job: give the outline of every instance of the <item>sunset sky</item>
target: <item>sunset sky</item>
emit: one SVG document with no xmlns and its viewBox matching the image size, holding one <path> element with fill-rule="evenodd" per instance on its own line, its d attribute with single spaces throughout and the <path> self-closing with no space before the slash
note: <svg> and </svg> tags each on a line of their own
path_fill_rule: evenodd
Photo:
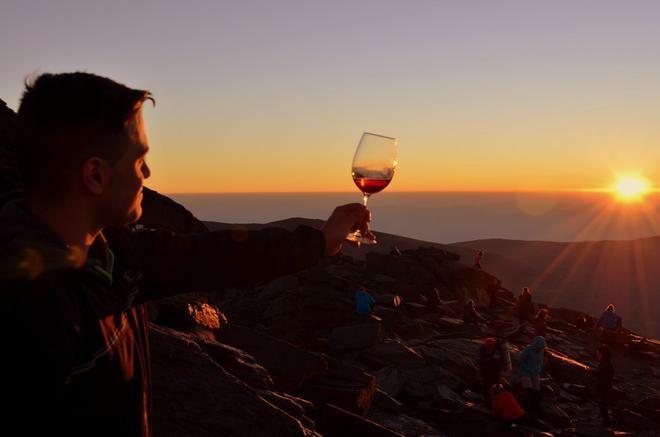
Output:
<svg viewBox="0 0 660 437">
<path fill-rule="evenodd" d="M 643 175 L 654 187 L 660 184 L 660 2 L 654 1 L 498 1 L 230 1 L 49 1 L 3 0 L 0 6 L 0 97 L 16 110 L 26 74 L 83 70 L 110 77 L 130 86 L 152 90 L 158 105 L 144 110 L 152 149 L 148 158 L 153 172 L 147 185 L 161 192 L 252 192 L 355 191 L 349 170 L 356 144 L 364 130 L 398 138 L 399 143 L 398 170 L 388 191 L 444 190 L 551 190 L 600 188 L 612 185 L 617 174 Z"/>
</svg>

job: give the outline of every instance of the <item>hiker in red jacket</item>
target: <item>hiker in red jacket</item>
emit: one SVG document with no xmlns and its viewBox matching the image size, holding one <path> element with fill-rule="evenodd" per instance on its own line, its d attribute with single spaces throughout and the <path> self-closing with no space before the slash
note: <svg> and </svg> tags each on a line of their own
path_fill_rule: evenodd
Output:
<svg viewBox="0 0 660 437">
<path fill-rule="evenodd" d="M 511 392 L 505 390 L 502 384 L 494 384 L 490 391 L 491 401 L 491 405 L 494 416 L 502 421 L 506 425 L 519 422 L 525 417 L 525 412 L 515 397 Z"/>
<path fill-rule="evenodd" d="M 277 227 L 238 235 L 230 231 L 180 235 L 165 231 L 141 231 L 126 227 L 140 219 L 143 183 L 152 173 L 145 160 L 149 148 L 142 116 L 142 103 L 153 98 L 147 91 L 132 89 L 106 78 L 86 73 L 44 74 L 27 84 L 17 115 L 14 136 L 24 191 L 5 196 L 0 205 L 0 321 L 4 405 L 0 414 L 3 427 L 21 435 L 152 436 L 149 333 L 145 302 L 180 293 L 250 285 L 312 266 L 322 257 L 337 254 L 348 232 L 366 228 L 370 212 L 359 203 L 336 207 L 321 231 L 302 226 L 292 232 Z"/>
</svg>

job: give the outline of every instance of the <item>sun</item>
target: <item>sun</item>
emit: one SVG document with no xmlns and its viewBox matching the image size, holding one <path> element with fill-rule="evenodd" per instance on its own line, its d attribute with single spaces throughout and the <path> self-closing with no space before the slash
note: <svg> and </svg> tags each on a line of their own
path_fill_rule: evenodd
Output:
<svg viewBox="0 0 660 437">
<path fill-rule="evenodd" d="M 621 176 L 613 186 L 612 190 L 616 195 L 617 199 L 624 202 L 637 202 L 643 200 L 644 195 L 648 193 L 651 189 L 649 182 L 644 178 L 636 176 Z"/>
</svg>

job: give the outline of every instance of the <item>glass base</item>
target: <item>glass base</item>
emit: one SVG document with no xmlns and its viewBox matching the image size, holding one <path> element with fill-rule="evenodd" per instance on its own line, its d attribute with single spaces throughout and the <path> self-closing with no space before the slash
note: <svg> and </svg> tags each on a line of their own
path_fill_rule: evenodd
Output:
<svg viewBox="0 0 660 437">
<path fill-rule="evenodd" d="M 370 245 L 377 244 L 376 235 L 370 232 L 368 236 L 364 236 L 358 231 L 347 235 L 346 239 L 347 241 L 360 242 L 361 244 L 365 244 Z"/>
</svg>

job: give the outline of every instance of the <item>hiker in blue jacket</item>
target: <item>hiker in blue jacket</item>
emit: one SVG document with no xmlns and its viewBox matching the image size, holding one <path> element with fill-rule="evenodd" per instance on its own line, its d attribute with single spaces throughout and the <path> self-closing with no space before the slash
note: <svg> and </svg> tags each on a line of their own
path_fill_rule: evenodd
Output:
<svg viewBox="0 0 660 437">
<path fill-rule="evenodd" d="M 521 384 L 524 390 L 523 399 L 526 411 L 539 413 L 540 407 L 540 376 L 543 370 L 546 344 L 544 337 L 538 336 L 533 339 L 532 343 L 525 348 L 520 355 L 519 360 L 519 371 Z"/>
<path fill-rule="evenodd" d="M 612 330 L 612 331 L 621 329 L 622 325 L 622 318 L 616 314 L 614 304 L 609 304 L 606 309 L 602 314 L 598 322 L 598 326 L 608 330 Z"/>
<path fill-rule="evenodd" d="M 356 313 L 359 318 L 367 318 L 371 315 L 375 301 L 372 295 L 366 291 L 365 287 L 361 286 L 356 292 L 355 297 Z"/>
</svg>

